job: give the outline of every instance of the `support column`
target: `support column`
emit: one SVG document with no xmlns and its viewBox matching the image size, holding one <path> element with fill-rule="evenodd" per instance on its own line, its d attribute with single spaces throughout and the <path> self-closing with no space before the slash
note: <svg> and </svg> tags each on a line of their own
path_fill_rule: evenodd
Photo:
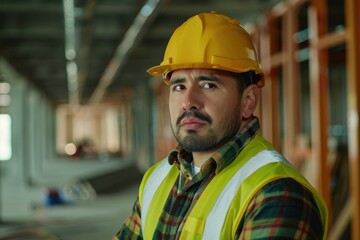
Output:
<svg viewBox="0 0 360 240">
<path fill-rule="evenodd" d="M 358 24 L 360 21 L 360 16 L 358 13 L 358 9 L 360 9 L 360 2 L 357 0 L 346 0 L 346 18 L 347 40 L 348 88 L 348 114 L 349 136 L 349 155 L 350 177 L 351 196 L 352 200 L 351 202 L 352 206 L 352 239 L 360 239 L 360 209 L 359 205 L 360 199 L 360 162 L 359 164 L 360 138 L 359 116 L 360 108 L 360 86 L 359 82 L 360 76 L 360 62 L 359 58 L 360 54 L 360 25 Z"/>
</svg>

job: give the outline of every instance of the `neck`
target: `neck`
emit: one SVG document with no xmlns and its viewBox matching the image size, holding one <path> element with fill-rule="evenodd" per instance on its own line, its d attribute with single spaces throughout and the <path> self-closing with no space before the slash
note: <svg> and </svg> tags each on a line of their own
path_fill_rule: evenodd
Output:
<svg viewBox="0 0 360 240">
<path fill-rule="evenodd" d="M 217 151 L 213 151 L 211 152 L 194 152 L 192 153 L 193 157 L 193 160 L 196 167 L 201 167 L 213 154 Z"/>
</svg>

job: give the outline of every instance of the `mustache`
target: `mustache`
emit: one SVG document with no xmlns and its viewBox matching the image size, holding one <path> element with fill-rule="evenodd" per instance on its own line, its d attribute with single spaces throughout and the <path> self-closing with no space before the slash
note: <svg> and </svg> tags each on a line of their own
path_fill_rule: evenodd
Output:
<svg viewBox="0 0 360 240">
<path fill-rule="evenodd" d="M 189 117 L 191 116 L 197 118 L 201 120 L 209 123 L 210 124 L 212 123 L 212 119 L 210 117 L 203 114 L 197 111 L 192 110 L 190 111 L 185 112 L 179 116 L 176 122 L 176 125 L 179 125 L 182 119 L 186 118 L 184 117 Z"/>
</svg>

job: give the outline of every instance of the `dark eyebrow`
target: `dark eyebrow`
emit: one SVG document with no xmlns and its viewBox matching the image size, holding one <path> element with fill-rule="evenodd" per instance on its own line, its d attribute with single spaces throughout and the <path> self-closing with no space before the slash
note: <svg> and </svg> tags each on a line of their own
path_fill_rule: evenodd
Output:
<svg viewBox="0 0 360 240">
<path fill-rule="evenodd" d="M 214 76 L 203 75 L 199 75 L 201 76 L 196 77 L 196 81 L 211 81 L 218 82 L 222 80 Z M 171 85 L 183 83 L 187 80 L 184 78 L 175 78 L 170 80 L 169 85 Z"/>
<path fill-rule="evenodd" d="M 185 82 L 185 78 L 174 78 L 176 79 L 171 79 L 169 83 L 169 85 L 179 84 L 180 83 L 184 83 Z"/>
<path fill-rule="evenodd" d="M 211 81 L 218 82 L 220 81 L 220 79 L 214 76 L 202 75 L 201 75 L 197 77 L 197 80 L 200 81 L 205 81 L 203 80 L 207 81 Z"/>
</svg>

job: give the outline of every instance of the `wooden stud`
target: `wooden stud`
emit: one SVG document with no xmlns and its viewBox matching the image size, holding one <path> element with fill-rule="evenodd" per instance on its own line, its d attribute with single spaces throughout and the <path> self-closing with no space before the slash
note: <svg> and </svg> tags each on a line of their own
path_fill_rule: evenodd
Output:
<svg viewBox="0 0 360 240">
<path fill-rule="evenodd" d="M 359 116 L 360 108 L 360 86 L 359 82 L 360 76 L 360 62 L 359 58 L 360 54 L 360 17 L 358 11 L 360 8 L 360 2 L 357 0 L 346 0 L 346 18 L 347 44 L 348 88 L 348 109 L 349 153 L 350 179 L 352 206 L 352 239 L 360 239 L 360 209 L 359 205 L 360 199 L 360 162 L 359 164 L 360 138 Z"/>
</svg>

